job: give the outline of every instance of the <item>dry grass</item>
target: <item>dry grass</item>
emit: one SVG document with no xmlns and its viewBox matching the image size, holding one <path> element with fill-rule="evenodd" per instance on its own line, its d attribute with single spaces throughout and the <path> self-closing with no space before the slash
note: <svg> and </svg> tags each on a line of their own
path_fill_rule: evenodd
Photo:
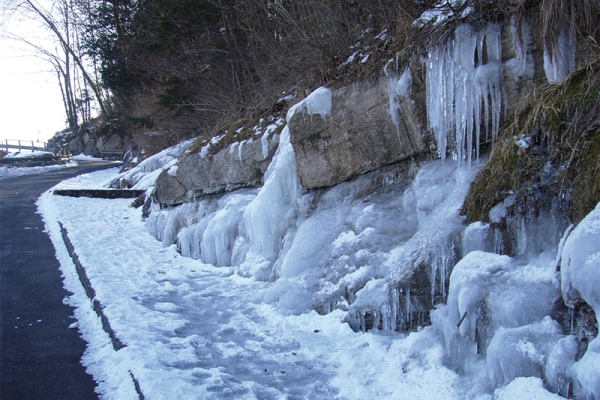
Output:
<svg viewBox="0 0 600 400">
<path fill-rule="evenodd" d="M 578 36 L 589 49 L 588 50 L 597 54 L 600 36 L 600 3 L 596 0 L 542 0 L 539 10 L 541 34 L 544 39 L 544 44 L 550 52 L 555 48 L 561 30 L 568 29 Z"/>
</svg>

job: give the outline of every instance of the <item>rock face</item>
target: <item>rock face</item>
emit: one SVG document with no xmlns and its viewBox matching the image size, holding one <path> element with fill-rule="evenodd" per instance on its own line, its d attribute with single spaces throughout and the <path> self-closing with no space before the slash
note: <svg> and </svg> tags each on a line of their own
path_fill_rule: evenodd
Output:
<svg viewBox="0 0 600 400">
<path fill-rule="evenodd" d="M 303 186 L 309 189 L 332 186 L 352 177 L 407 158 L 422 152 L 428 148 L 424 114 L 416 111 L 415 102 L 398 95 L 389 89 L 391 79 L 383 77 L 374 82 L 360 82 L 333 91 L 331 116 L 324 118 L 318 115 L 308 115 L 297 111 L 288 122 L 291 142 L 295 151 L 299 177 Z M 392 118 L 389 111 L 399 113 L 398 118 Z M 389 105 L 394 101 L 401 106 L 396 108 Z M 416 93 L 415 98 L 424 97 L 424 94 Z M 390 99 L 389 93 L 398 97 Z M 425 86 L 420 85 L 423 91 Z"/>
<path fill-rule="evenodd" d="M 163 171 L 157 180 L 154 192 L 154 200 L 164 206 L 170 206 L 178 204 L 207 195 L 217 194 L 227 192 L 241 188 L 262 186 L 263 177 L 278 146 L 279 139 L 276 134 L 268 141 L 268 145 L 264 149 L 262 141 L 257 140 L 234 143 L 213 155 L 203 154 L 202 152 L 184 156 L 178 160 L 177 168 Z"/>
<path fill-rule="evenodd" d="M 101 157 L 101 150 L 123 150 L 128 147 L 131 140 L 131 134 L 122 121 L 116 120 L 112 121 L 92 121 L 91 123 L 82 125 L 79 132 L 68 143 L 69 151 L 73 154 L 84 154 L 96 157 Z"/>
</svg>

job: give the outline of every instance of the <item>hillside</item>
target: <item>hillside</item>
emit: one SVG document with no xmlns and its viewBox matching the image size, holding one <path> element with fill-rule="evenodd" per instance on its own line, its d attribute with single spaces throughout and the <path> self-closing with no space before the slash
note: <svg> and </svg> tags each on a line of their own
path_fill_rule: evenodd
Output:
<svg viewBox="0 0 600 400">
<path fill-rule="evenodd" d="M 136 204 L 142 206 L 146 227 L 165 247 L 175 245 L 180 254 L 265 284 L 262 300 L 284 314 L 339 313 L 354 331 L 389 335 L 400 340 L 430 335 L 443 352 L 441 364 L 473 383 L 473 395 L 507 397 L 521 386 L 540 389 L 546 398 L 600 398 L 598 319 L 600 278 L 598 216 L 600 181 L 599 3 L 592 1 L 387 1 L 216 2 L 159 0 L 130 6 L 120 25 L 93 39 L 104 62 L 103 77 L 113 96 L 114 110 L 132 136 L 125 170 L 110 185 L 147 190 Z M 153 147 L 143 148 L 151 136 Z"/>
</svg>

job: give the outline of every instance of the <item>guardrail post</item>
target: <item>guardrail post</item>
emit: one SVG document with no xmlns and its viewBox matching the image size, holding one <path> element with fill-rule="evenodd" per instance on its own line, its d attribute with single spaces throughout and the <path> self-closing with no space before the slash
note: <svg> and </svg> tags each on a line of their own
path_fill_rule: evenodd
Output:
<svg viewBox="0 0 600 400">
<path fill-rule="evenodd" d="M 6 151 L 8 154 L 8 141 L 9 140 L 5 139 Z"/>
<path fill-rule="evenodd" d="M 34 152 L 35 150 L 34 141 L 32 141 L 31 144 L 31 151 Z"/>
<path fill-rule="evenodd" d="M 21 150 L 21 140 L 18 140 L 18 149 L 20 153 Z"/>
</svg>

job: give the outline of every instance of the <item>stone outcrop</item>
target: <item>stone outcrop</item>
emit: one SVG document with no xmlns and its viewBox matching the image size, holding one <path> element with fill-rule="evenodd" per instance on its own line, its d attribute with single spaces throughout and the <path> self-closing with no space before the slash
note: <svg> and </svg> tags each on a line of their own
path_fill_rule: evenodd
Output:
<svg viewBox="0 0 600 400">
<path fill-rule="evenodd" d="M 263 150 L 262 140 L 256 140 L 234 143 L 212 155 L 202 152 L 186 155 L 180 158 L 176 167 L 163 171 L 158 178 L 153 195 L 156 202 L 164 206 L 171 206 L 208 195 L 218 194 L 248 187 L 258 187 L 262 185 L 264 175 L 278 146 L 279 140 L 278 135 L 274 135 Z"/>
<path fill-rule="evenodd" d="M 125 124 L 119 120 L 103 121 L 97 120 L 81 126 L 80 130 L 68 143 L 69 151 L 73 154 L 84 154 L 96 157 L 102 157 L 101 150 L 122 150 L 126 149 L 131 141 L 131 134 Z"/>
<path fill-rule="evenodd" d="M 418 112 L 415 101 L 400 96 L 396 99 L 390 99 L 388 78 L 383 77 L 373 82 L 359 82 L 333 91 L 331 116 L 324 118 L 318 115 L 308 115 L 297 111 L 288 122 L 290 137 L 295 152 L 298 172 L 302 185 L 309 189 L 332 186 L 355 176 L 410 157 L 422 152 L 428 148 L 425 117 L 423 112 Z M 400 111 L 395 125 L 390 113 L 398 110 L 390 106 L 392 101 L 398 101 Z M 415 93 L 414 97 L 424 99 L 424 93 Z M 424 92 L 424 86 L 420 84 L 415 86 Z"/>
</svg>

